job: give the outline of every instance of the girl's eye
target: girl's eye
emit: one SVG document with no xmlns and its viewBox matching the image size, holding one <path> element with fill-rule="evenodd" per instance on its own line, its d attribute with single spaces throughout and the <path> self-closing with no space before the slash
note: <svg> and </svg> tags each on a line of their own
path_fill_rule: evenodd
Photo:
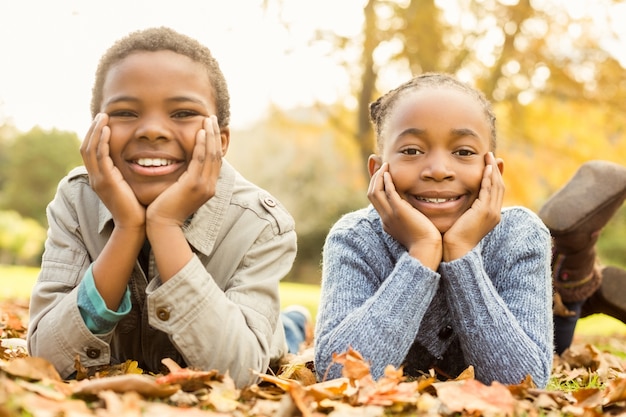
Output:
<svg viewBox="0 0 626 417">
<path fill-rule="evenodd" d="M 454 152 L 456 155 L 463 156 L 471 156 L 476 154 L 474 151 L 466 149 L 462 149 Z"/>
</svg>

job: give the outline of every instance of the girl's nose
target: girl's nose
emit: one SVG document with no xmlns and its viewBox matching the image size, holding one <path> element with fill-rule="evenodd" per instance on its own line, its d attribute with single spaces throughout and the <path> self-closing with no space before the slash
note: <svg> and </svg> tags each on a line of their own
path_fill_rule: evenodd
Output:
<svg viewBox="0 0 626 417">
<path fill-rule="evenodd" d="M 454 178 L 454 171 L 450 167 L 450 165 L 447 156 L 437 153 L 431 153 L 425 157 L 425 164 L 422 170 L 422 178 L 431 180 L 442 181 L 452 179 Z"/>
</svg>

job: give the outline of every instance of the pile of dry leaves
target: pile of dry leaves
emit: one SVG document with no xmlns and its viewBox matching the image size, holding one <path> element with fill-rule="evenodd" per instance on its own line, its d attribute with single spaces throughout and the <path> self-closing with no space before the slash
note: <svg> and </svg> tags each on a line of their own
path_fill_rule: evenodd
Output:
<svg viewBox="0 0 626 417">
<path fill-rule="evenodd" d="M 51 365 L 43 359 L 27 356 L 24 343 L 27 306 L 24 302 L 0 302 L 0 327 L 2 347 L 0 351 L 0 416 L 137 416 L 141 415 L 178 416 L 382 416 L 402 415 L 447 416 L 564 415 L 583 416 L 626 414 L 626 377 L 624 361 L 589 344 L 578 344 L 561 357 L 555 356 L 553 381 L 561 387 L 571 383 L 575 390 L 537 389 L 529 378 L 518 385 L 483 384 L 474 379 L 471 367 L 455 381 L 439 381 L 431 374 L 415 380 L 404 379 L 401 370 L 389 366 L 384 377 L 377 381 L 372 380 L 368 363 L 354 350 L 335 355 L 335 361 L 344 365 L 344 377 L 317 383 L 312 368 L 310 348 L 286 364 L 277 375 L 260 375 L 261 383 L 238 390 L 228 375 L 183 368 L 168 360 L 163 362 L 171 372 L 166 375 L 144 375 L 135 362 L 104 368 L 89 376 L 77 361 L 78 380 L 63 381 Z"/>
</svg>

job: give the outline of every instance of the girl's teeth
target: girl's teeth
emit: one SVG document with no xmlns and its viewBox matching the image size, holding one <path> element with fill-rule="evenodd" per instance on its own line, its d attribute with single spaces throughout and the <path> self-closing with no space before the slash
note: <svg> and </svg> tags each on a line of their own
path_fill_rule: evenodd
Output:
<svg viewBox="0 0 626 417">
<path fill-rule="evenodd" d="M 165 159 L 159 158 L 142 158 L 137 160 L 137 164 L 146 167 L 153 167 L 164 166 L 172 164 L 173 162 Z"/>
<path fill-rule="evenodd" d="M 443 203 L 445 202 L 454 200 L 454 198 L 421 198 L 421 200 L 432 203 Z"/>
</svg>

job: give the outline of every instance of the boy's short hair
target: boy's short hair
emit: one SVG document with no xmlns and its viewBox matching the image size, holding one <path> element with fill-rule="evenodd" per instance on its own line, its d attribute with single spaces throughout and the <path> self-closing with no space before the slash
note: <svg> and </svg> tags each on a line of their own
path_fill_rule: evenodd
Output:
<svg viewBox="0 0 626 417">
<path fill-rule="evenodd" d="M 438 88 L 442 87 L 453 88 L 465 93 L 474 98 L 483 109 L 490 128 L 490 148 L 494 153 L 496 148 L 496 128 L 495 124 L 496 118 L 491 105 L 489 101 L 482 92 L 458 80 L 450 75 L 442 73 L 424 73 L 413 78 L 388 92 L 380 97 L 369 105 L 369 116 L 375 130 L 378 149 L 381 151 L 382 145 L 382 133 L 389 114 L 395 105 L 398 99 L 402 96 L 404 92 L 426 88 Z"/>
<path fill-rule="evenodd" d="M 97 67 L 94 85 L 92 91 L 91 109 L 92 117 L 99 113 L 102 102 L 103 87 L 104 81 L 111 67 L 131 54 L 136 52 L 145 51 L 153 52 L 167 50 L 186 56 L 205 67 L 214 92 L 217 110 L 217 118 L 220 127 L 228 127 L 230 117 L 230 98 L 226 81 L 217 61 L 208 48 L 196 40 L 166 27 L 158 27 L 133 32 L 115 42 L 105 53 L 101 58 Z"/>
</svg>

